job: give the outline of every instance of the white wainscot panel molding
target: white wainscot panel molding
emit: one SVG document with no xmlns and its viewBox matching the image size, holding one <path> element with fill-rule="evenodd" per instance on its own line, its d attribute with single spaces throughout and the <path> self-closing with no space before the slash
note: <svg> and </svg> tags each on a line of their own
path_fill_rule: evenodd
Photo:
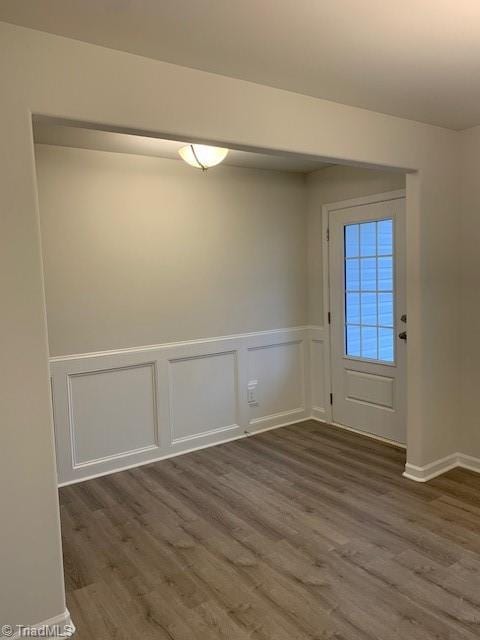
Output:
<svg viewBox="0 0 480 640">
<path fill-rule="evenodd" d="M 316 326 L 276 330 L 96 353 L 51 358 L 50 363 L 58 476 L 59 484 L 68 484 L 244 437 L 259 431 L 275 428 L 310 418 L 325 422 L 331 421 L 328 329 Z M 456 466 L 480 472 L 480 460 L 461 453 L 457 453 L 419 468 L 408 462 L 404 476 L 423 483 Z M 360 376 L 353 376 L 349 390 L 349 395 L 362 403 L 365 385 L 374 382 L 378 387 L 376 402 L 390 407 L 394 390 L 389 379 L 373 380 Z M 257 381 L 255 406 L 248 404 L 247 386 L 252 379 Z"/>
<path fill-rule="evenodd" d="M 58 477 L 61 484 L 115 470 L 134 463 L 140 464 L 159 454 L 161 441 L 160 432 L 157 362 L 151 354 L 135 353 L 59 359 L 50 363 Z"/>
<path fill-rule="evenodd" d="M 317 326 L 311 326 L 309 339 L 310 347 L 310 373 L 309 380 L 311 392 L 311 408 L 312 416 L 321 420 L 331 420 L 330 392 L 330 370 L 328 332 L 323 327 Z"/>
<path fill-rule="evenodd" d="M 293 328 L 87 354 L 57 357 L 50 360 L 58 475 L 60 485 L 105 474 L 242 437 L 247 437 L 249 433 L 294 422 L 310 417 L 310 384 L 309 327 Z M 247 384 L 253 375 L 258 381 L 259 405 L 253 409 L 248 405 Z"/>
<path fill-rule="evenodd" d="M 70 429 L 72 440 L 72 456 L 74 468 L 90 465 L 99 461 L 158 447 L 157 417 L 155 395 L 155 365 L 151 363 L 107 370 L 92 371 L 68 375 L 68 390 Z"/>
<path fill-rule="evenodd" d="M 250 431 L 278 424 L 279 420 L 283 423 L 287 423 L 305 419 L 308 415 L 305 378 L 306 372 L 305 338 L 298 338 L 286 341 L 277 341 L 248 348 L 248 375 L 249 381 L 255 380 L 259 382 L 256 387 L 256 403 L 250 406 Z"/>
<path fill-rule="evenodd" d="M 215 435 L 239 429 L 238 407 L 237 356 L 236 351 L 224 352 L 169 360 L 169 389 L 171 444 L 176 445 L 202 437 Z"/>
</svg>

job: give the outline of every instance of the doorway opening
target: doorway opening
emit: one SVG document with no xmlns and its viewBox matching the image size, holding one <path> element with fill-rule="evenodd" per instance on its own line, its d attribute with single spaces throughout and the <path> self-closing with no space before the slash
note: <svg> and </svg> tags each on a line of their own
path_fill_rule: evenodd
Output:
<svg viewBox="0 0 480 640">
<path fill-rule="evenodd" d="M 395 296 L 404 296 L 404 284 L 386 290 L 386 262 L 400 268 L 402 252 L 393 249 L 403 236 L 400 211 L 380 210 L 387 202 L 375 194 L 396 193 L 388 202 L 404 202 L 405 173 L 338 164 L 328 159 L 250 149 L 232 149 L 224 163 L 204 173 L 182 162 L 177 152 L 188 140 L 171 140 L 93 129 L 79 123 L 59 123 L 41 117 L 34 122 L 35 142 L 59 485 L 70 484 L 311 418 L 324 422 L 334 422 L 396 442 L 406 442 L 399 428 L 393 428 L 393 413 L 400 422 L 399 376 L 391 383 L 392 372 L 405 366 L 398 346 L 387 345 L 397 327 L 387 316 Z M 330 249 L 343 232 L 334 225 L 353 203 L 360 213 L 348 220 L 350 232 L 362 237 L 349 261 L 370 266 L 369 277 L 378 280 L 376 289 L 365 288 L 366 267 L 356 289 L 345 289 L 343 275 L 328 281 Z M 348 417 L 337 413 L 340 374 L 333 365 L 336 319 L 348 310 L 348 320 L 340 331 L 348 331 L 349 396 L 357 394 Z M 357 300 L 357 314 L 374 313 L 361 299 L 375 296 L 376 324 L 364 317 L 354 323 L 355 305 L 344 309 L 330 296 L 335 292 L 339 299 Z M 368 225 L 375 226 L 375 253 L 362 241 Z M 372 327 L 376 334 L 377 354 L 361 351 L 371 347 Z M 360 197 L 374 218 L 363 218 Z M 355 356 L 354 332 L 360 333 L 360 350 Z M 330 246 L 324 246 L 327 225 L 331 232 Z M 384 252 L 390 223 L 390 253 Z M 343 202 L 343 213 L 327 203 Z M 405 312 L 403 303 L 395 305 L 395 312 Z M 324 319 L 330 311 L 332 325 Z"/>
</svg>

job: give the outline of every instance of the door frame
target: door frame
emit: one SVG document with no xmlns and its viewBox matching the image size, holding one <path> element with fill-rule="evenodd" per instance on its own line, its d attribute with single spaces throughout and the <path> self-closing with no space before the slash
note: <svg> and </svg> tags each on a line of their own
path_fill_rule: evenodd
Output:
<svg viewBox="0 0 480 640">
<path fill-rule="evenodd" d="M 327 374 L 326 387 L 329 398 L 331 398 L 332 390 L 332 348 L 330 314 L 331 299 L 330 294 L 330 254 L 329 231 L 329 216 L 333 212 L 347 208 L 384 202 L 400 199 L 406 199 L 406 189 L 392 191 L 339 201 L 322 205 L 322 248 L 323 288 L 323 323 L 326 346 L 326 370 Z M 334 425 L 349 431 L 398 446 L 405 449 L 407 448 L 406 444 L 400 443 L 358 430 L 351 427 L 333 422 L 332 404 L 329 400 L 326 404 L 324 418 Z M 408 366 L 405 366 L 405 375 L 408 375 Z M 405 396 L 408 403 L 408 385 Z M 405 416 L 409 415 L 405 406 Z M 407 242 L 407 234 L 405 234 L 405 242 Z M 406 280 L 405 289 L 409 285 Z M 407 429 L 407 443 L 408 441 L 408 427 Z"/>
</svg>

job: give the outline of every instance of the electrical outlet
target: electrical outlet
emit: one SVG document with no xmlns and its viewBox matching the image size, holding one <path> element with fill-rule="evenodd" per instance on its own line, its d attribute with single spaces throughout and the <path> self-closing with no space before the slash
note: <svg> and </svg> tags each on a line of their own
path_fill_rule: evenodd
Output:
<svg viewBox="0 0 480 640">
<path fill-rule="evenodd" d="M 252 380 L 248 382 L 247 389 L 247 401 L 250 406 L 258 406 L 257 394 L 257 390 L 258 380 Z"/>
</svg>

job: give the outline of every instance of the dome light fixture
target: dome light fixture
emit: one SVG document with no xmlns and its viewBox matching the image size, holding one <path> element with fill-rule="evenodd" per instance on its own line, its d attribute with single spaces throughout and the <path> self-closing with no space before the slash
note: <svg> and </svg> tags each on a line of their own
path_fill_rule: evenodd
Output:
<svg viewBox="0 0 480 640">
<path fill-rule="evenodd" d="M 179 154 L 184 161 L 190 165 L 203 171 L 205 171 L 209 168 L 220 164 L 226 157 L 229 151 L 229 149 L 199 144 L 189 144 L 179 149 Z"/>
</svg>

